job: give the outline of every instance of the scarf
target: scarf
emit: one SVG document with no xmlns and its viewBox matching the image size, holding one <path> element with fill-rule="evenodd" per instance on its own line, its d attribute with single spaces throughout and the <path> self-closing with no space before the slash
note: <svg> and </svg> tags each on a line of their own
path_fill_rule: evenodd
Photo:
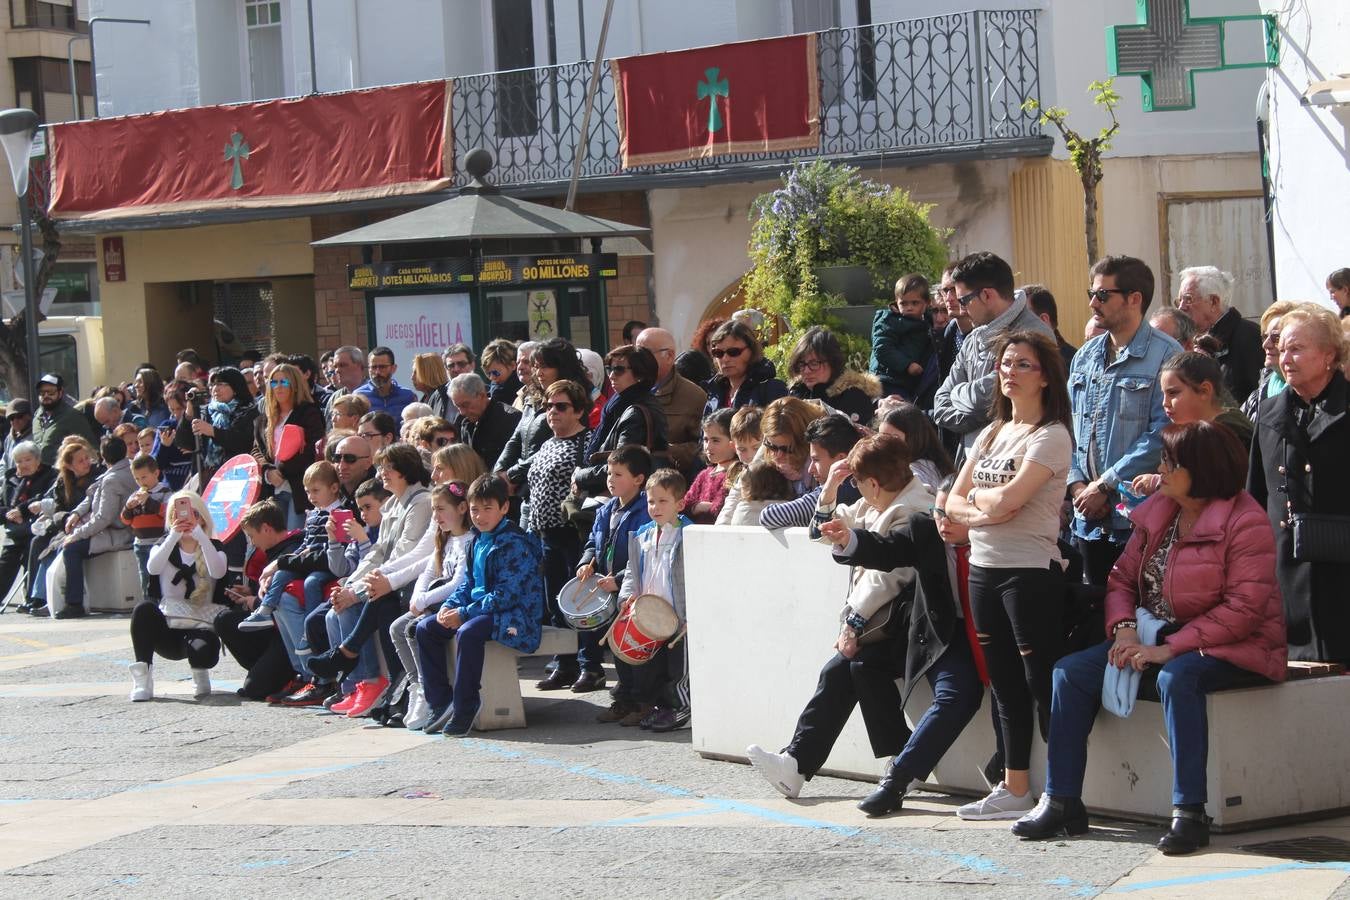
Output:
<svg viewBox="0 0 1350 900">
<path fill-rule="evenodd" d="M 235 412 L 238 407 L 237 398 L 226 402 L 212 401 L 206 407 L 207 417 L 211 425 L 218 431 L 226 429 L 230 426 Z M 213 438 L 204 442 L 203 457 L 207 467 L 216 468 L 223 462 L 224 449 L 217 439 Z"/>
<path fill-rule="evenodd" d="M 175 546 L 172 551 L 168 563 L 175 573 L 171 581 L 174 585 L 184 583 L 187 602 L 197 605 L 203 604 L 209 600 L 214 587 L 205 567 L 205 560 L 195 553 L 191 562 L 184 562 L 182 555 L 181 546 Z"/>
<path fill-rule="evenodd" d="M 584 459 L 589 460 L 593 455 L 603 449 L 609 435 L 617 425 L 623 415 L 634 403 L 638 396 L 650 392 L 639 384 L 634 384 L 623 391 L 612 395 L 602 409 L 600 422 L 593 432 L 587 445 Z M 646 440 L 650 443 L 653 436 L 649 435 Z"/>
</svg>

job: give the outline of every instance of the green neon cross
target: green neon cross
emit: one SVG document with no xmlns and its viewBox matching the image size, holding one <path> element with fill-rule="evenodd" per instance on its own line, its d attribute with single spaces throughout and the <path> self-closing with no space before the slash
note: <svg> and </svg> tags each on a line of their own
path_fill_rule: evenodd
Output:
<svg viewBox="0 0 1350 900">
<path fill-rule="evenodd" d="M 233 167 L 231 181 L 231 189 L 240 190 L 244 185 L 244 181 L 241 162 L 249 158 L 251 149 L 239 131 L 232 133 L 230 143 L 225 146 L 224 157 L 226 161 L 233 161 Z"/>
<path fill-rule="evenodd" d="M 713 134 L 722 129 L 723 121 L 717 103 L 717 97 L 729 98 L 729 84 L 726 78 L 718 79 L 720 68 L 714 67 L 705 70 L 705 81 L 697 83 L 697 99 L 701 101 L 706 98 L 710 100 L 710 109 L 708 121 L 708 131 Z"/>
<path fill-rule="evenodd" d="M 1230 69 L 1272 67 L 1278 63 L 1278 31 L 1275 17 L 1270 15 L 1191 17 L 1188 0 L 1136 0 L 1138 25 L 1107 26 L 1107 69 L 1110 76 L 1135 75 L 1141 77 L 1144 112 L 1192 109 L 1195 105 L 1194 73 L 1198 71 L 1218 71 Z M 1239 21 L 1260 21 L 1263 25 L 1265 60 L 1231 64 L 1225 57 L 1225 24 Z"/>
</svg>

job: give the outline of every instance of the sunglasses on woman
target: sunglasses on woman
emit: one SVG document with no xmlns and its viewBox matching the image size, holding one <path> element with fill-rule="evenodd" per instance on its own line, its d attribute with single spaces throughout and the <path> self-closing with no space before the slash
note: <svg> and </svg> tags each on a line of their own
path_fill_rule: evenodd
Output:
<svg viewBox="0 0 1350 900">
<path fill-rule="evenodd" d="M 567 412 L 574 408 L 570 402 L 553 402 L 545 404 L 545 410 L 561 413 Z"/>
<path fill-rule="evenodd" d="M 619 375 L 620 376 L 626 373 L 630 370 L 628 366 L 618 365 L 606 366 L 606 373 L 611 376 Z"/>
<path fill-rule="evenodd" d="M 280 387 L 291 387 L 291 381 L 286 378 L 279 378 L 277 379 L 273 379 L 269 381 L 269 387 L 273 389 Z"/>
<path fill-rule="evenodd" d="M 780 445 L 766 441 L 762 444 L 766 453 L 772 455 L 786 455 L 791 453 L 793 449 L 793 445 Z"/>
<path fill-rule="evenodd" d="M 711 350 L 711 355 L 716 359 L 721 359 L 724 357 L 736 358 L 745 353 L 748 348 L 742 347 L 730 347 L 728 348 L 720 348 Z"/>
<path fill-rule="evenodd" d="M 455 442 L 453 437 L 445 436 L 439 436 L 434 438 L 433 445 L 438 448 L 447 446 Z"/>
</svg>

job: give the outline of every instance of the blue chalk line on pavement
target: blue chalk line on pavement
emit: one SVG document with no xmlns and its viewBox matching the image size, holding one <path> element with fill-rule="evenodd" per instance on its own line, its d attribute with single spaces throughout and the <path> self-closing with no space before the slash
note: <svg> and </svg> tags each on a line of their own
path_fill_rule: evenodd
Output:
<svg viewBox="0 0 1350 900">
<path fill-rule="evenodd" d="M 1270 875 L 1299 870 L 1327 870 L 1345 872 L 1350 872 L 1350 863 L 1340 862 L 1311 863 L 1306 862 L 1293 862 L 1284 864 L 1249 869 L 1231 870 L 1121 885 L 1110 888 L 1108 893 L 1124 893 L 1180 886 L 1187 886 Z"/>
</svg>

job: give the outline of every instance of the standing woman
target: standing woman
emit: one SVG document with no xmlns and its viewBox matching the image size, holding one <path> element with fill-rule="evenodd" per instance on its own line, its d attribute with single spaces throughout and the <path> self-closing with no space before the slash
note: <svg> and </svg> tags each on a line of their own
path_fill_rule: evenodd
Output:
<svg viewBox="0 0 1350 900">
<path fill-rule="evenodd" d="M 259 410 L 250 395 L 242 373 L 234 367 L 222 366 L 211 370 L 207 381 L 211 400 L 190 419 L 190 433 L 185 434 L 181 425 L 175 442 L 182 447 L 187 440 L 187 448 L 201 447 L 199 485 L 204 488 L 219 467 L 227 460 L 237 455 L 252 452 L 254 437 L 254 425 Z"/>
<path fill-rule="evenodd" d="M 731 319 L 717 327 L 709 336 L 710 353 L 718 372 L 704 385 L 710 396 L 705 409 L 705 416 L 721 408 L 737 409 L 746 405 L 767 406 L 771 401 L 787 395 L 787 387 L 775 374 L 773 363 L 763 358 L 762 349 L 753 329 L 742 321 Z"/>
<path fill-rule="evenodd" d="M 868 425 L 875 413 L 876 403 L 882 394 L 881 382 L 876 376 L 847 369 L 842 348 L 836 336 L 823 326 L 814 326 L 806 331 L 796 344 L 788 361 L 788 370 L 794 378 L 787 391 L 794 397 L 820 400 L 847 416 L 856 424 Z"/>
<path fill-rule="evenodd" d="M 136 661 L 130 665 L 133 682 L 131 701 L 147 701 L 153 698 L 153 658 L 156 653 L 169 660 L 188 659 L 194 682 L 194 696 L 199 700 L 211 694 L 209 671 L 219 661 L 220 643 L 212 624 L 220 610 L 214 602 L 215 585 L 227 572 L 227 559 L 222 549 L 212 541 L 212 520 L 203 500 L 193 491 L 180 491 L 170 498 L 167 513 L 168 532 L 151 551 L 147 564 L 147 573 L 160 579 L 161 597 L 159 604 L 143 603 L 136 607 L 131 617 L 130 632 Z"/>
<path fill-rule="evenodd" d="M 576 570 L 581 551 L 581 542 L 577 527 L 569 521 L 562 508 L 563 500 L 569 496 L 573 474 L 584 459 L 589 433 L 586 424 L 590 410 L 590 397 L 584 386 L 571 380 L 551 383 L 545 391 L 544 406 L 552 436 L 543 444 L 530 467 L 528 476 L 530 500 L 527 519 L 522 523 L 528 533 L 541 541 L 543 551 L 544 607 L 552 625 L 568 627 L 557 606 L 557 595 Z M 553 658 L 554 670 L 540 683 L 541 689 L 555 689 L 572 686 L 581 672 L 576 655 L 568 654 Z M 593 669 L 600 669 L 600 659 L 592 660 Z"/>
<path fill-rule="evenodd" d="M 612 349 L 605 359 L 607 372 L 614 394 L 605 402 L 598 426 L 590 436 L 585 452 L 573 479 L 581 492 L 594 496 L 605 495 L 607 490 L 607 467 L 605 459 L 610 452 L 625 444 L 639 444 L 654 452 L 665 450 L 667 446 L 665 417 L 651 392 L 658 376 L 658 363 L 649 349 L 625 345 Z"/>
<path fill-rule="evenodd" d="M 155 369 L 143 368 L 136 372 L 133 383 L 137 399 L 125 407 L 123 420 L 141 427 L 158 427 L 170 417 L 170 411 L 164 401 L 165 385 L 163 379 Z"/>
<path fill-rule="evenodd" d="M 1251 421 L 1256 422 L 1257 412 L 1261 402 L 1282 392 L 1286 385 L 1279 366 L 1279 340 L 1282 318 L 1303 304 L 1293 301 L 1276 301 L 1263 312 L 1260 318 L 1264 362 L 1258 385 L 1247 398 L 1242 398 L 1242 411 Z"/>
<path fill-rule="evenodd" d="M 414 356 L 411 381 L 413 389 L 419 393 L 421 401 L 431 407 L 434 415 L 444 419 L 452 419 L 450 412 L 452 408 L 448 392 L 449 378 L 443 360 L 439 353 L 421 353 Z"/>
<path fill-rule="evenodd" d="M 1050 711 L 1052 667 L 1059 657 L 1063 599 L 1062 561 L 1056 544 L 1072 445 L 1069 427 L 1071 410 L 1062 355 L 1051 337 L 1019 330 L 1001 339 L 996 349 L 998 389 L 992 404 L 992 421 L 979 436 L 949 498 L 946 511 L 956 521 L 970 526 L 970 598 L 977 639 L 985 657 L 991 685 L 999 711 L 1006 763 L 1005 777 L 987 797 L 959 808 L 959 817 L 972 820 L 1015 819 L 1033 809 L 1029 778 L 1030 752 L 1036 720 L 1032 699 L 1039 704 L 1044 734 Z"/>
<path fill-rule="evenodd" d="M 480 357 L 481 366 L 489 384 L 489 396 L 491 400 L 500 402 L 507 406 L 514 406 L 516 398 L 522 387 L 522 383 L 517 374 L 517 346 L 506 339 L 498 338 L 490 342 L 484 349 Z"/>
<path fill-rule="evenodd" d="M 1344 550 L 1350 540 L 1350 480 L 1344 477 L 1346 460 L 1350 458 L 1350 390 L 1341 369 L 1348 353 L 1338 318 L 1330 310 L 1308 304 L 1287 313 L 1281 321 L 1279 359 L 1281 373 L 1288 386 L 1285 391 L 1260 403 L 1252 448 L 1247 490 L 1266 508 L 1276 534 L 1276 570 L 1284 605 L 1290 659 L 1350 663 L 1350 608 L 1345 601 L 1345 585 L 1350 582 L 1350 555 Z M 1297 558 L 1295 536 L 1304 537 L 1294 516 L 1309 513 L 1330 515 L 1324 524 L 1331 546 L 1308 540 Z"/>
<path fill-rule="evenodd" d="M 267 382 L 263 412 L 255 421 L 253 454 L 263 469 L 263 478 L 287 514 L 288 526 L 293 529 L 303 527 L 305 513 L 311 507 L 302 485 L 304 472 L 316 459 L 315 445 L 325 435 L 325 421 L 322 411 L 312 400 L 307 383 L 294 366 L 283 362 L 273 369 Z M 302 428 L 304 435 L 299 450 L 285 461 L 277 461 L 277 449 L 281 442 L 284 426 L 294 424 Z"/>
</svg>

